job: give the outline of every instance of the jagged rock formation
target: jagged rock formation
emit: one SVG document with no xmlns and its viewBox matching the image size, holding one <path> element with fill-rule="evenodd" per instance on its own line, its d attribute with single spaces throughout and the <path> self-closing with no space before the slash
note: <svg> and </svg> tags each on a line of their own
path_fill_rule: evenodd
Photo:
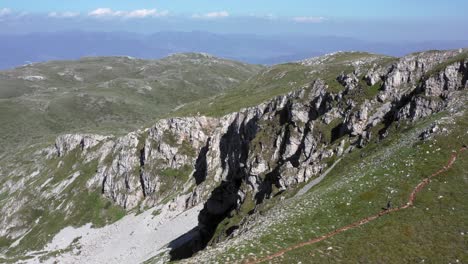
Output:
<svg viewBox="0 0 468 264">
<path fill-rule="evenodd" d="M 343 155 L 346 146 L 363 147 L 370 140 L 385 137 L 390 123 L 407 120 L 414 121 L 443 110 L 450 100 L 456 100 L 457 91 L 468 88 L 468 61 L 464 59 L 450 61 L 460 55 L 458 51 L 430 52 L 411 55 L 389 65 L 372 65 L 367 72 L 346 72 L 336 78 L 344 89 L 337 93 L 329 91 L 327 82 L 319 79 L 305 87 L 256 106 L 218 118 L 200 116 L 168 119 L 161 120 L 151 128 L 130 133 L 122 137 L 90 135 L 64 135 L 57 138 L 55 145 L 44 150 L 38 154 L 50 159 L 65 158 L 70 155 L 76 155 L 77 159 L 86 164 L 95 162 L 95 172 L 86 181 L 86 188 L 91 191 L 100 190 L 103 196 L 128 210 L 149 207 L 167 202 L 171 203 L 170 209 L 181 212 L 203 202 L 205 208 L 200 212 L 198 227 L 195 231 L 195 239 L 190 241 L 188 246 L 195 250 L 203 248 L 211 239 L 219 223 L 230 214 L 235 214 L 245 203 L 257 204 L 299 183 L 305 182 L 321 172 L 334 157 Z M 1 235 L 20 236 L 21 232 L 13 234 L 14 225 L 9 224 L 16 210 L 9 207 L 2 207 L 0 221 Z M 365 98 L 355 91 L 371 88 L 362 87 L 361 80 L 371 86 L 382 83 L 376 95 Z"/>
</svg>

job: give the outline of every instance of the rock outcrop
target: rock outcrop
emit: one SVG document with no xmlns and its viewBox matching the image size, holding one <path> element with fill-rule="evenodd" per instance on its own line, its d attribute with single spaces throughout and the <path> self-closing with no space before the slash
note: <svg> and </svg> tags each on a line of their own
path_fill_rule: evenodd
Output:
<svg viewBox="0 0 468 264">
<path fill-rule="evenodd" d="M 318 173 L 326 166 L 323 161 L 337 154 L 336 140 L 348 134 L 351 143 L 361 146 L 372 137 L 371 129 L 381 123 L 387 124 L 399 120 L 415 120 L 442 110 L 453 92 L 467 87 L 467 61 L 454 62 L 431 76 L 424 76 L 437 65 L 458 54 L 457 50 L 437 53 L 429 52 L 407 56 L 386 68 L 372 68 L 363 76 L 372 85 L 383 79 L 382 91 L 375 97 L 358 104 L 358 98 L 346 98 L 347 89 L 356 89 L 359 83 L 358 77 L 352 73 L 339 75 L 338 79 L 346 89 L 340 95 L 328 92 L 325 82 L 318 80 L 307 87 L 251 108 L 219 118 L 198 117 L 176 118 L 161 120 L 154 127 L 141 131 L 133 132 L 123 137 L 113 138 L 85 135 L 66 135 L 58 138 L 55 145 L 57 155 L 62 156 L 76 148 L 86 151 L 85 156 L 100 157 L 97 172 L 88 182 L 88 188 L 99 187 L 104 195 L 125 208 L 133 209 L 143 201 L 152 206 L 168 196 L 160 195 L 164 188 L 175 189 L 185 192 L 182 210 L 208 199 L 205 212 L 209 214 L 222 214 L 241 204 L 246 192 L 252 192 L 258 203 L 271 194 L 273 185 L 279 189 L 286 189 L 291 185 L 306 181 Z M 175 180 L 179 186 L 167 185 L 173 175 L 168 176 L 168 170 L 174 174 L 181 173 L 182 181 Z M 232 193 L 227 196 L 225 192 L 213 191 L 221 185 Z M 337 121 L 334 127 L 328 127 L 333 121 Z M 338 109 L 332 105 L 342 105 Z"/>
<path fill-rule="evenodd" d="M 65 135 L 56 139 L 55 146 L 40 152 L 49 159 L 64 159 L 73 152 L 83 164 L 95 162 L 96 169 L 86 182 L 86 186 L 90 191 L 100 190 L 103 196 L 128 210 L 169 202 L 172 210 L 182 211 L 204 202 L 204 208 L 200 214 L 196 240 L 190 241 L 192 249 L 200 249 L 209 241 L 219 222 L 247 202 L 257 204 L 297 184 L 308 180 L 321 172 L 334 157 L 344 155 L 345 144 L 361 148 L 377 136 L 372 134 L 379 125 L 378 135 L 385 136 L 386 130 L 394 121 L 413 121 L 443 110 L 456 92 L 467 88 L 468 62 L 464 60 L 456 61 L 437 70 L 442 63 L 458 55 L 458 51 L 442 52 L 428 52 L 405 57 L 388 66 L 375 66 L 358 77 L 355 72 L 342 74 L 337 80 L 344 86 L 343 91 L 336 93 L 330 92 L 325 81 L 318 79 L 308 86 L 250 108 L 218 118 L 200 116 L 160 120 L 151 128 L 130 133 L 121 137 L 108 137 L 93 135 Z M 382 81 L 382 87 L 375 96 L 364 98 L 360 95 L 356 96 L 350 91 L 362 89 L 360 79 L 372 86 Z M 12 228 L 3 221 L 1 230 Z"/>
</svg>

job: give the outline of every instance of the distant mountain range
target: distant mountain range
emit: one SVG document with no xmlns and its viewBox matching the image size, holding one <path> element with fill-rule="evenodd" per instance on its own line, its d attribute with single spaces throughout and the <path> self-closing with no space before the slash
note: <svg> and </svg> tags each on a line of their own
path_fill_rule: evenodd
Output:
<svg viewBox="0 0 468 264">
<path fill-rule="evenodd" d="M 349 51 L 368 51 L 388 55 L 399 56 L 420 50 L 437 49 L 450 49 L 468 46 L 468 40 L 450 41 L 403 42 L 395 43 L 377 41 L 373 42 L 344 37 L 327 36 L 285 35 L 222 34 L 218 34 L 197 31 L 193 32 L 163 32 L 147 35 L 124 32 L 95 32 L 69 31 L 67 32 L 19 34 L 0 34 L 0 69 L 12 68 L 32 62 L 39 62 L 51 60 L 76 59 L 85 56 L 104 56 L 123 55 L 149 59 L 158 59 L 173 53 L 186 52 L 205 52 L 218 56 L 258 64 L 274 64 L 298 60 L 314 56 L 322 55 L 336 50 Z"/>
</svg>

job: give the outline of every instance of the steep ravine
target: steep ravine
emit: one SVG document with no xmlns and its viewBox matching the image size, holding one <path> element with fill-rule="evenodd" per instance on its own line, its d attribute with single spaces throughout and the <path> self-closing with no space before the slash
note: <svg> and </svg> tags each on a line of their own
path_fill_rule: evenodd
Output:
<svg viewBox="0 0 468 264">
<path fill-rule="evenodd" d="M 291 186 L 306 181 L 324 168 L 327 159 L 342 155 L 345 145 L 364 147 L 367 142 L 372 139 L 373 133 L 380 139 L 388 135 L 387 129 L 393 122 L 414 121 L 440 111 L 444 109 L 450 100 L 456 100 L 456 92 L 467 88 L 466 78 L 467 74 L 465 61 L 453 63 L 427 77 L 425 71 L 420 71 L 420 67 L 430 70 L 437 64 L 427 58 L 416 58 L 417 62 L 405 58 L 388 69 L 388 74 L 380 77 L 383 81 L 382 90 L 375 99 L 371 98 L 357 105 L 356 101 L 361 99 L 349 96 L 353 89 L 363 89 L 345 84 L 345 90 L 337 95 L 326 92 L 326 85 L 319 80 L 306 89 L 295 92 L 271 102 L 265 107 L 260 106 L 245 111 L 247 117 L 240 123 L 236 120 L 236 130 L 232 133 L 232 123 L 227 134 L 231 141 L 230 145 L 236 150 L 235 155 L 228 151 L 230 161 L 236 161 L 230 166 L 235 170 L 228 173 L 221 185 L 213 191 L 200 214 L 198 228 L 190 232 L 194 239 L 181 247 L 173 249 L 171 253 L 172 259 L 184 258 L 190 255 L 189 247 L 195 252 L 218 240 L 213 235 L 229 237 L 239 226 L 231 223 L 224 224 L 230 228 L 225 230 L 217 225 L 228 217 L 237 222 L 235 215 L 245 215 L 243 205 L 253 203 L 245 199 L 254 199 L 257 205 L 274 195 L 280 194 Z M 402 83 L 393 76 L 399 76 L 408 82 Z M 255 212 L 255 206 L 249 209 L 248 215 Z M 411 73 L 399 70 L 410 67 Z M 328 128 L 324 129 L 320 126 L 331 124 Z M 412 80 L 408 75 L 417 75 Z M 258 114 L 249 114 L 250 110 Z M 390 94 L 391 101 L 387 100 Z"/>
<path fill-rule="evenodd" d="M 441 52 L 429 52 L 409 55 L 390 65 L 375 65 L 367 72 L 346 72 L 337 78 L 344 87 L 339 93 L 331 92 L 326 82 L 318 78 L 308 86 L 250 108 L 218 118 L 200 116 L 164 119 L 151 128 L 130 133 L 122 137 L 87 135 L 64 135 L 57 138 L 55 145 L 36 153 L 37 157 L 48 157 L 43 161 L 58 160 L 58 168 L 72 155 L 76 158 L 75 165 L 70 166 L 72 174 L 80 164 L 94 164 L 95 169 L 83 183 L 83 187 L 91 191 L 99 190 L 102 196 L 128 211 L 142 210 L 163 204 L 168 204 L 167 211 L 182 212 L 197 205 L 204 204 L 198 218 L 198 226 L 180 240 L 170 243 L 172 260 L 189 257 L 209 244 L 229 237 L 241 227 L 242 219 L 256 211 L 257 206 L 273 196 L 281 194 L 319 174 L 338 157 L 346 154 L 344 150 L 365 146 L 371 140 L 377 140 L 388 135 L 387 128 L 394 122 L 411 122 L 443 110 L 450 101 L 457 100 L 457 94 L 467 88 L 468 64 L 465 54 L 458 51 Z M 10 223 L 18 218 L 20 207 L 6 206 L 1 209 L 0 225 L 3 236 L 15 233 L 14 239 L 28 232 L 27 228 L 19 229 Z M 36 188 L 41 198 L 59 197 L 67 185 L 60 190 L 44 183 Z M 378 84 L 378 92 L 370 96 L 362 92 Z M 28 185 L 9 182 L 20 193 Z M 43 176 L 41 171 L 27 180 Z M 74 208 L 72 200 L 67 206 Z M 54 189 L 59 194 L 51 194 Z"/>
</svg>

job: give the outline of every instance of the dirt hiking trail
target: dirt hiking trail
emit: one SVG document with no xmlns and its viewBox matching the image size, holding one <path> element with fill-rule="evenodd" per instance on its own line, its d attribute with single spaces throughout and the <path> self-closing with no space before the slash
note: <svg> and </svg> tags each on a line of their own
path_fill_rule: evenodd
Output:
<svg viewBox="0 0 468 264">
<path fill-rule="evenodd" d="M 310 245 L 317 243 L 341 233 L 365 224 L 370 222 L 384 215 L 389 214 L 412 207 L 416 198 L 417 194 L 427 186 L 433 178 L 434 178 L 445 172 L 451 168 L 456 160 L 459 154 L 465 151 L 468 148 L 464 147 L 457 152 L 453 152 L 447 164 L 437 171 L 428 177 L 422 180 L 413 190 L 409 196 L 408 200 L 406 204 L 402 206 L 380 211 L 380 212 L 374 215 L 369 216 L 346 226 L 344 226 L 329 233 L 313 239 L 300 243 L 284 249 L 273 254 L 260 259 L 254 260 L 248 260 L 243 263 L 250 264 L 254 264 L 263 262 L 268 261 L 281 256 L 288 252 L 305 246 Z"/>
</svg>

